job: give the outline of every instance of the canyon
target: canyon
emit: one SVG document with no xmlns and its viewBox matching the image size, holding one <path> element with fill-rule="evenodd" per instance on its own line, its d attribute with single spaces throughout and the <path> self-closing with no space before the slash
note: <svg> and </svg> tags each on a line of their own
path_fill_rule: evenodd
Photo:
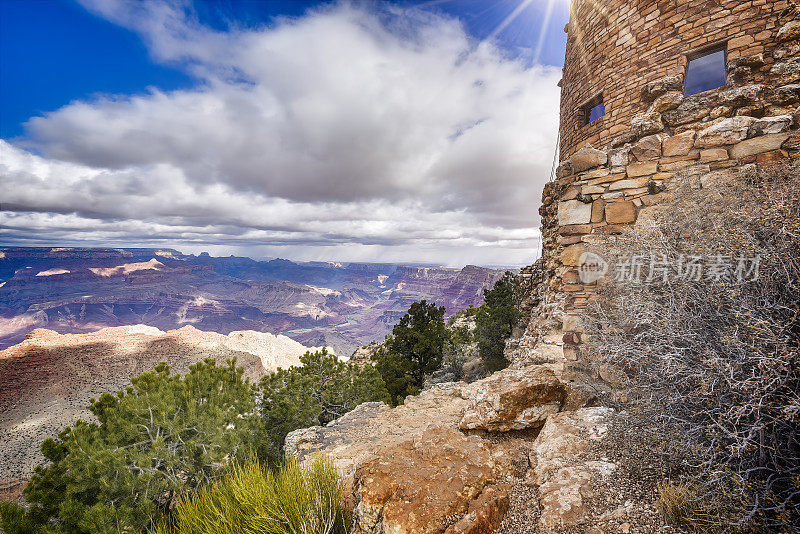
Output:
<svg viewBox="0 0 800 534">
<path fill-rule="evenodd" d="M 281 333 L 303 344 L 332 347 L 338 355 L 349 356 L 355 349 L 372 341 L 381 341 L 413 302 L 425 299 L 446 307 L 448 314 L 482 302 L 484 288 L 491 288 L 503 271 L 468 265 L 462 269 L 381 263 L 294 262 L 282 259 L 259 261 L 242 257 L 213 257 L 207 254 L 187 255 L 168 249 L 13 248 L 0 246 L 0 349 L 21 342 L 33 328 L 45 328 L 61 333 L 92 332 L 104 327 L 142 324 L 169 331 L 189 324 L 200 330 L 225 334 L 238 330 Z"/>
<path fill-rule="evenodd" d="M 135 325 L 103 328 L 95 332 L 78 334 L 59 334 L 51 330 L 37 329 L 29 333 L 24 341 L 0 352 L 0 432 L 4 437 L 0 446 L 0 463 L 3 467 L 2 479 L 23 479 L 28 477 L 36 465 L 44 461 L 39 446 L 45 438 L 56 436 L 60 430 L 78 420 L 94 420 L 88 409 L 90 399 L 99 397 L 102 393 L 119 391 L 130 385 L 130 378 L 154 368 L 160 362 L 166 362 L 173 373 L 186 373 L 191 365 L 207 358 L 215 358 L 220 365 L 233 357 L 251 381 L 256 381 L 267 373 L 283 367 L 300 365 L 300 355 L 317 347 L 307 347 L 285 336 L 251 331 L 234 331 L 227 335 L 201 331 L 188 324 L 180 329 L 165 332 L 151 326 Z"/>
<path fill-rule="evenodd" d="M 0 489 L 13 497 L 37 464 L 44 460 L 38 445 L 78 419 L 92 419 L 87 405 L 103 392 L 124 389 L 133 377 L 165 361 L 175 373 L 185 373 L 193 363 L 212 357 L 221 363 L 234 357 L 252 382 L 280 367 L 298 365 L 303 352 L 325 346 L 346 359 L 361 345 L 382 340 L 413 302 L 426 298 L 447 307 L 448 314 L 482 302 L 484 292 L 502 275 L 502 271 L 472 266 L 456 269 L 388 264 L 316 262 L 300 263 L 279 259 L 261 262 L 249 258 L 184 255 L 172 249 L 26 248 L 2 247 L 0 253 L 0 430 L 4 437 L 0 450 L 0 464 L 4 468 Z"/>
</svg>

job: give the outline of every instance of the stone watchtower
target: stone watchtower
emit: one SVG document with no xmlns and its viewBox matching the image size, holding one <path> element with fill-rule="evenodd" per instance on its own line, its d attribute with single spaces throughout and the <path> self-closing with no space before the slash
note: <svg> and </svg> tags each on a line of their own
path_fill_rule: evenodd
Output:
<svg viewBox="0 0 800 534">
<path fill-rule="evenodd" d="M 560 146 L 561 160 L 554 180 L 543 191 L 542 217 L 544 282 L 550 295 L 560 299 L 565 343 L 580 343 L 580 327 L 576 320 L 594 287 L 582 283 L 576 266 L 592 235 L 620 233 L 643 219 L 648 209 L 669 198 L 674 176 L 694 176 L 697 182 L 712 183 L 718 179 L 739 179 L 740 173 L 771 162 L 797 160 L 800 146 L 800 7 L 792 0 L 572 0 L 561 96 Z"/>
</svg>

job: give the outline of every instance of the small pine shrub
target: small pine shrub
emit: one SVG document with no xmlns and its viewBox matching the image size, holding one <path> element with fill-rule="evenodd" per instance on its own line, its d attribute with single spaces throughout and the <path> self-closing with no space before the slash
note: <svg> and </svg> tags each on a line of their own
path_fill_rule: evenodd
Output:
<svg viewBox="0 0 800 534">
<path fill-rule="evenodd" d="M 293 459 L 289 459 L 275 471 L 271 471 L 254 459 L 233 467 L 229 473 L 216 482 L 182 498 L 175 509 L 169 522 L 162 522 L 152 534 L 345 534 L 351 519 L 344 504 L 342 484 L 333 462 L 319 455 L 309 466 L 301 466 Z"/>
</svg>

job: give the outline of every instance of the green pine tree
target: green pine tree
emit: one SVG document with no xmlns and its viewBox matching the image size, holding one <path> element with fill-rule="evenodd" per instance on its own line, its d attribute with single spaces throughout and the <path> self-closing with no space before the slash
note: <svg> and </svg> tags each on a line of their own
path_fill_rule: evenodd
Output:
<svg viewBox="0 0 800 534">
<path fill-rule="evenodd" d="M 174 506 L 179 493 L 191 490 L 213 479 L 238 452 L 252 448 L 254 436 L 258 434 L 261 421 L 255 414 L 255 400 L 252 387 L 243 377 L 243 373 L 232 360 L 225 366 L 217 366 L 212 359 L 192 365 L 185 376 L 171 375 L 167 364 L 159 364 L 153 372 L 146 372 L 132 379 L 132 386 L 114 395 L 105 393 L 91 403 L 90 410 L 99 419 L 97 423 L 78 422 L 42 444 L 42 451 L 50 465 L 38 467 L 23 494 L 30 505 L 27 510 L 7 502 L 0 509 L 0 527 L 8 534 L 25 532 L 82 533 L 112 533 L 142 531 Z"/>
<path fill-rule="evenodd" d="M 385 382 L 394 405 L 401 403 L 406 396 L 419 393 L 426 375 L 432 373 L 441 366 L 446 343 L 450 337 L 444 321 L 445 308 L 423 300 L 412 304 L 408 311 L 394 327 L 391 335 L 388 339 L 384 350 L 373 356 L 375 365 Z"/>
<path fill-rule="evenodd" d="M 261 414 L 264 422 L 265 436 L 260 445 L 261 456 L 273 463 L 282 460 L 284 439 L 289 432 L 300 428 L 326 424 L 350 411 L 363 402 L 389 400 L 383 379 L 373 366 L 361 367 L 357 365 L 343 362 L 323 349 L 317 352 L 308 352 L 300 358 L 303 365 L 279 370 L 261 380 Z"/>
<path fill-rule="evenodd" d="M 492 289 L 484 291 L 484 303 L 478 310 L 476 317 L 476 324 L 475 335 L 480 356 L 488 370 L 492 372 L 507 367 L 508 362 L 504 354 L 506 341 L 511 335 L 513 328 L 518 324 L 520 317 L 519 304 L 520 298 L 515 275 L 507 271 L 501 279 L 497 281 Z"/>
</svg>

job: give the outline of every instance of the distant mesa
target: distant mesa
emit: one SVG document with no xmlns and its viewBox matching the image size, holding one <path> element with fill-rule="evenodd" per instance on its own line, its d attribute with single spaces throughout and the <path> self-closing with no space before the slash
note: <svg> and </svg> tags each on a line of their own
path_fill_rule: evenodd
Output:
<svg viewBox="0 0 800 534">
<path fill-rule="evenodd" d="M 340 355 L 348 355 L 361 346 L 384 338 L 413 301 L 428 299 L 446 307 L 448 314 L 482 302 L 482 292 L 503 274 L 499 270 L 470 266 L 461 269 L 382 263 L 299 262 L 282 259 L 260 261 L 245 257 L 215 257 L 208 254 L 186 255 L 174 250 L 137 248 L 119 249 L 0 247 L 0 349 L 22 342 L 32 328 L 43 327 L 61 333 L 87 333 L 106 327 L 145 324 L 167 332 L 190 324 L 201 330 L 226 334 L 241 330 L 281 333 L 303 344 L 332 346 Z"/>
<path fill-rule="evenodd" d="M 132 272 L 151 269 L 155 270 L 165 268 L 164 264 L 154 258 L 149 261 L 143 262 L 125 264 L 109 268 L 90 268 L 88 269 L 96 275 L 107 277 L 117 275 L 124 275 Z M 70 271 L 62 271 L 66 273 Z"/>
</svg>

